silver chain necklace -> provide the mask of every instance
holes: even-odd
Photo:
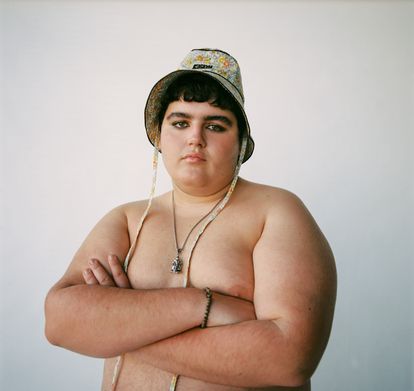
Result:
[[[201,217],[191,229],[187,235],[181,247],[178,246],[178,243],[176,229],[176,219],[175,208],[174,191],[172,191],[172,202],[173,226],[176,254],[175,258],[171,261],[171,265],[170,270],[171,272],[176,274],[181,273],[183,265],[183,261],[180,255],[184,249],[187,242],[191,234],[194,230],[206,217],[210,215],[223,199],[220,199],[213,207],[210,211]],[[199,236],[196,240],[198,241]]]

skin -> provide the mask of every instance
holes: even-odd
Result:
[[[102,389],[109,390],[115,355],[126,354],[117,390],[133,390],[137,387],[150,390],[167,389],[173,373],[181,374],[177,389],[190,390],[242,390],[259,388],[309,390],[311,377],[322,355],[329,337],[336,295],[336,273],[332,253],[326,240],[302,202],[293,194],[281,189],[257,184],[240,179],[228,204],[202,236],[192,257],[188,288],[183,288],[183,275],[169,273],[170,262],[176,254],[172,231],[171,192],[156,197],[143,228],[127,274],[123,273],[120,261],[124,259],[134,235],[137,223],[146,206],[145,200],[123,205],[110,212],[96,225],[78,251],[64,276],[50,291],[46,300],[46,335],[51,343],[88,355],[106,358]],[[160,146],[166,168],[172,179],[176,206],[177,240],[181,245],[193,225],[224,196],[231,181],[239,150],[237,120],[231,112],[203,103],[177,101],[169,104],[162,126]],[[206,302],[203,290],[207,286],[213,290],[213,300],[207,329],[200,329]],[[187,260],[189,244],[183,251],[183,259]]]

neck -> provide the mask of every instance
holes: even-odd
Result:
[[[231,180],[230,182],[220,189],[211,193],[195,193],[187,191],[174,183],[173,184],[174,197],[175,201],[178,205],[192,205],[196,206],[205,205],[209,205],[217,202],[225,196],[231,184]]]

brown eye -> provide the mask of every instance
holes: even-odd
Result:
[[[207,129],[208,129],[214,132],[223,132],[227,129],[223,127],[223,126],[215,124],[209,124],[208,126],[207,124]]]
[[[188,127],[188,126],[187,122],[183,121],[176,121],[172,123],[172,126],[176,127],[176,128],[180,129]]]

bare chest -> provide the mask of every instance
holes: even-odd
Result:
[[[151,215],[145,223],[141,231],[136,249],[131,259],[128,274],[131,283],[134,288],[147,289],[178,287],[185,287],[185,275],[188,279],[187,285],[202,288],[207,286],[215,291],[252,300],[254,289],[254,275],[252,253],[261,231],[260,222],[251,220],[248,213],[244,214],[223,211],[206,229],[199,239],[190,258],[190,250],[200,226],[197,226],[189,237],[180,255],[183,265],[183,271],[179,273],[171,273],[171,264],[177,254],[174,236],[172,217],[168,214],[159,213]],[[183,221],[177,232],[177,240],[180,248],[185,240],[188,233],[193,225],[191,221]]]

